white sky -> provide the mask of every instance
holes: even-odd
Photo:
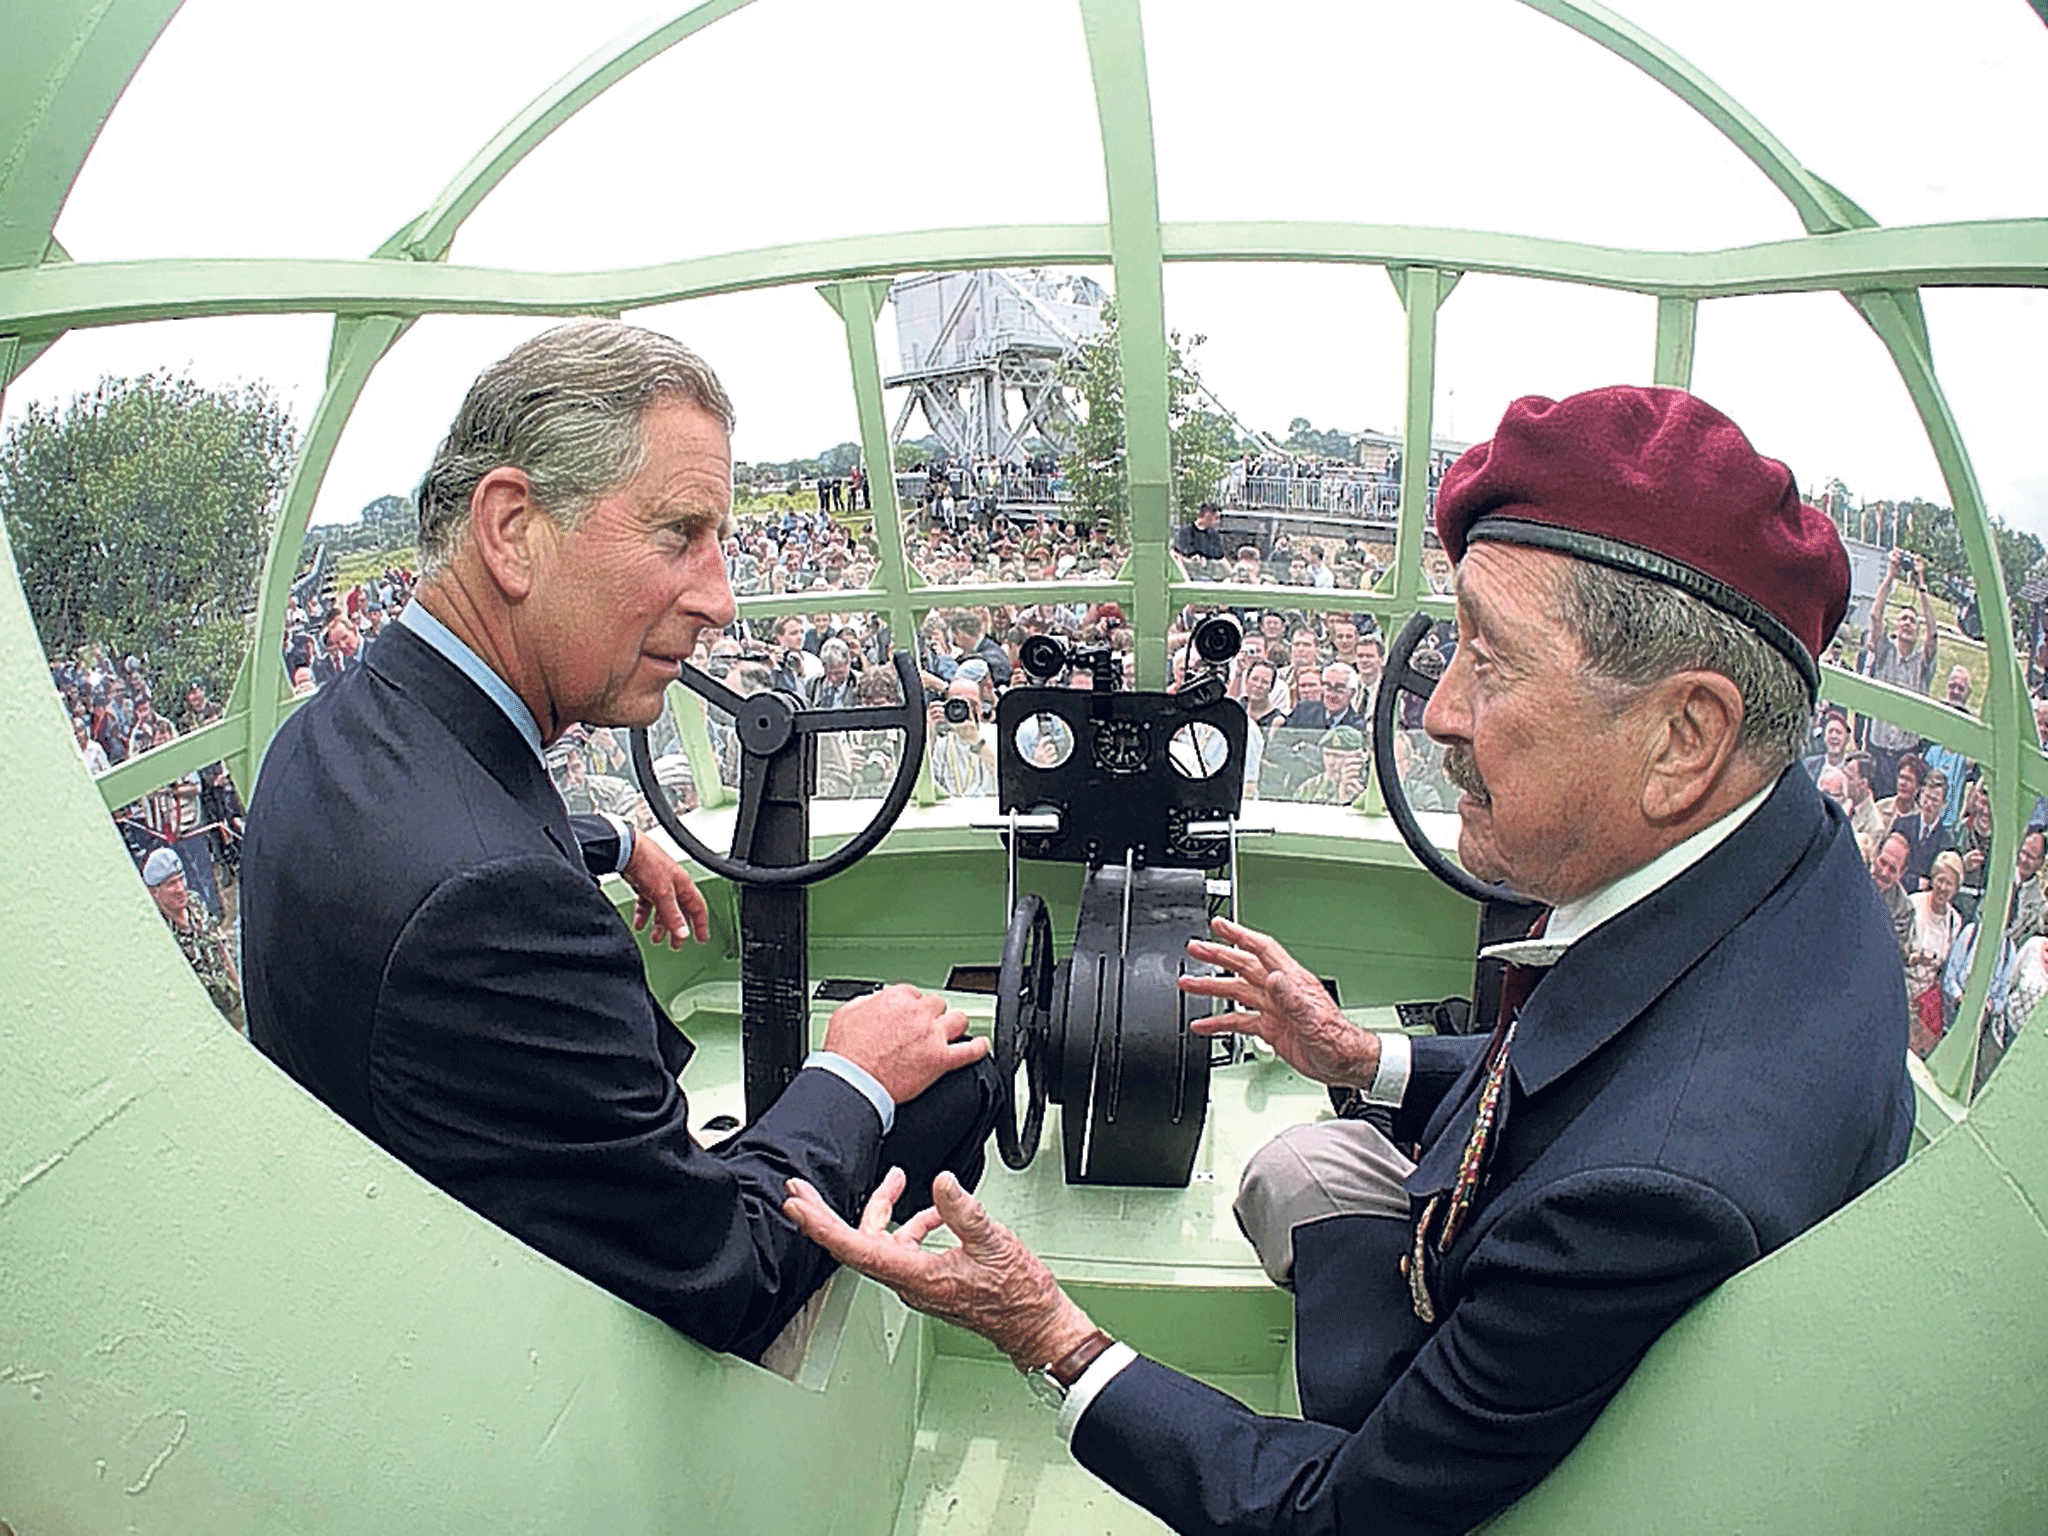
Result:
[[[1015,221],[1100,220],[1106,201],[1081,27],[1073,0],[760,0],[629,78],[521,166],[468,222],[454,260],[544,270],[607,268],[823,236]],[[1510,0],[1264,0],[1256,7],[1154,0],[1144,9],[1165,218],[1343,218],[1496,229],[1652,248],[1701,249],[1798,235],[1791,209],[1721,138],[1618,60]],[[255,0],[188,0],[110,120],[57,229],[77,260],[200,255],[363,256],[422,209],[495,129],[571,64],[641,20],[645,0],[365,0],[319,8]],[[2048,213],[2048,33],[2023,0],[1619,0],[1617,8],[1720,82],[1803,160],[1887,224]],[[1949,498],[1904,391],[1876,339],[1840,298],[1788,296],[1703,306],[1694,384],[1814,488],[1838,474],[1860,495]],[[1195,357],[1212,389],[1253,426],[1398,427],[1403,335],[1393,289],[1379,270],[1239,265],[1168,269],[1168,323],[1208,339]],[[1633,296],[1468,276],[1441,313],[1437,430],[1479,439],[1511,398],[1649,377],[1654,305]],[[689,340],[721,370],[742,414],[734,451],[744,461],[802,456],[858,435],[838,318],[807,287],[664,307],[634,316]],[[2002,289],[1927,295],[1936,360],[1992,512],[2048,537],[2048,472],[2033,449],[2048,405],[2048,295]],[[543,321],[437,317],[418,324],[373,378],[323,487],[315,521],[349,517],[375,495],[410,489],[472,375]],[[330,322],[308,315],[113,328],[66,337],[8,392],[6,407],[69,397],[104,373],[183,367],[209,383],[266,378],[306,417],[319,397]]]

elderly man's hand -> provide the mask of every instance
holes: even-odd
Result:
[[[1326,1084],[1370,1087],[1379,1067],[1378,1038],[1346,1021],[1320,981],[1270,936],[1217,917],[1211,926],[1223,943],[1193,940],[1187,945],[1190,958],[1223,968],[1225,976],[1181,976],[1179,988],[1190,995],[1224,999],[1237,1010],[1190,1022],[1197,1034],[1247,1033],[1267,1042],[1283,1060],[1307,1077]]]
[[[991,1341],[1023,1371],[1057,1361],[1094,1332],[1090,1318],[1062,1291],[1045,1265],[1008,1230],[994,1221],[951,1173],[941,1173],[933,1184],[934,1204],[890,1235],[885,1227],[906,1182],[902,1169],[893,1167],[868,1202],[858,1228],[851,1227],[803,1179],[789,1179],[784,1211],[800,1230],[839,1262],[889,1287],[910,1307],[958,1325]],[[925,1250],[921,1243],[943,1225],[960,1239],[955,1248]]]
[[[990,1049],[987,1038],[966,1038],[967,1020],[961,1011],[948,1008],[943,999],[900,982],[844,1004],[829,1019],[823,1047],[852,1061],[871,1074],[899,1105],[915,1098],[945,1074],[980,1059]]]
[[[680,949],[686,931],[702,943],[709,939],[708,904],[679,863],[649,835],[636,836],[633,851],[621,875],[636,894],[632,928],[638,932],[654,921],[649,941],[657,946],[665,941],[673,948]]]

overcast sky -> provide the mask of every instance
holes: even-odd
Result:
[[[599,269],[855,232],[1103,218],[1102,168],[1081,29],[1073,0],[761,0],[638,72],[532,156],[473,216],[454,247],[455,261],[545,270]],[[1265,0],[1257,7],[1160,0],[1144,9],[1165,218],[1320,218],[1496,229],[1646,248],[1706,249],[1799,235],[1791,209],[1718,135],[1617,59],[1510,0]],[[110,120],[57,229],[77,260],[193,255],[362,256],[416,214],[502,122],[573,63],[641,20],[645,0],[370,0],[320,7],[263,0],[187,0]],[[1617,8],[1715,78],[1807,164],[1887,224],[2048,214],[2048,33],[2024,0],[1621,0]],[[1948,497],[1903,389],[1876,339],[1840,298],[1789,296],[1703,305],[1694,384],[1813,489],[1838,475],[1859,495]],[[1403,322],[1380,270],[1244,264],[1168,270],[1168,323],[1207,338],[1194,357],[1212,389],[1252,426],[1399,427]],[[1437,430],[1483,438],[1510,399],[1649,377],[1655,311],[1648,299],[1468,276],[1441,313]],[[743,461],[801,456],[857,435],[839,320],[808,287],[668,306],[633,317],[680,335],[718,366],[741,411],[734,452]],[[2036,448],[2048,403],[2048,298],[2033,290],[1933,291],[1926,299],[1936,359],[1993,513],[2048,537],[2048,473]],[[411,488],[470,378],[538,322],[438,317],[418,324],[372,379],[323,488],[315,520],[349,517],[375,495]],[[69,335],[8,391],[6,408],[69,397],[104,373],[186,368],[206,382],[271,381],[304,419],[318,398],[331,322],[310,316],[164,323]],[[884,311],[884,369],[895,340]]]

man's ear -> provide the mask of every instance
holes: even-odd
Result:
[[[486,473],[474,489],[471,500],[472,538],[482,565],[507,603],[519,603],[531,593],[543,541],[555,532],[553,521],[537,504],[525,472],[510,466],[500,466]]]
[[[1744,719],[1744,707],[1739,688],[1723,674],[1707,671],[1687,671],[1666,679],[1653,689],[1658,733],[1653,739],[1643,790],[1643,812],[1651,822],[1669,824],[1689,817],[1715,788],[1734,753]]]

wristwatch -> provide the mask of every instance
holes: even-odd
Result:
[[[1064,1403],[1071,1389],[1088,1367],[1116,1342],[1103,1329],[1097,1328],[1069,1352],[1053,1362],[1026,1370],[1025,1376],[1034,1393],[1047,1405],[1057,1408]]]

